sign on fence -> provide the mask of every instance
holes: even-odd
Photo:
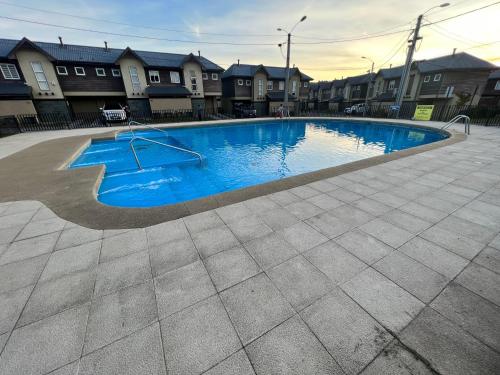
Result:
[[[413,118],[414,120],[429,121],[431,118],[434,107],[434,105],[417,105]]]

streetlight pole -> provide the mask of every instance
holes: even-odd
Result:
[[[369,72],[369,78],[367,90],[365,100],[365,108],[363,114],[363,116],[366,116],[366,113],[368,105],[368,98],[370,89],[372,85],[372,77],[374,70],[374,61],[371,59],[365,56],[360,57],[363,59],[366,59],[370,61],[371,61],[371,69]]]

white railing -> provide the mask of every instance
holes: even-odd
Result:
[[[465,115],[457,115],[443,126],[442,125],[441,129],[445,129],[449,127],[453,124],[458,122],[462,120],[464,121],[464,127],[465,125],[464,132],[469,135],[470,135],[470,117],[469,117]]]

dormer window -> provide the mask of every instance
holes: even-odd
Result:
[[[149,73],[150,82],[153,83],[160,83],[160,76],[159,71],[155,70],[150,70]]]
[[[391,80],[389,83],[388,88],[390,90],[394,89],[395,85],[395,80]]]
[[[68,72],[66,66],[56,66],[56,70],[58,75],[68,75]]]
[[[239,79],[238,78],[237,83],[239,86],[243,86],[243,79]]]
[[[86,75],[85,70],[83,67],[75,67],[74,70],[75,70],[75,74],[79,76],[84,76]]]
[[[202,79],[204,80],[208,80],[208,73],[202,73]]]
[[[306,88],[308,87],[308,83],[306,80],[303,84],[303,87]]]
[[[430,75],[428,75],[424,77],[424,82],[426,83],[430,81]]]
[[[246,80],[246,82],[245,80],[246,86],[251,86],[251,80]]]
[[[19,74],[15,65],[13,64],[0,64],[0,68],[2,72],[4,79],[9,80],[19,80],[20,78]]]
[[[180,76],[179,72],[175,71],[171,71],[170,73],[170,77],[171,83],[180,83]]]
[[[218,73],[212,73],[211,76],[212,80],[218,80]]]
[[[115,77],[121,77],[121,73],[120,69],[112,69],[112,76]]]
[[[99,76],[106,76],[106,73],[104,68],[96,68],[95,71],[96,71],[96,75]]]
[[[272,91],[273,89],[273,81],[267,81],[267,89],[268,91]]]
[[[436,82],[441,80],[441,74],[435,74],[434,77],[433,81],[434,81]]]

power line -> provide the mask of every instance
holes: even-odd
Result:
[[[481,10],[488,8],[495,5],[500,4],[500,1],[496,1],[498,2],[493,3],[477,8],[452,16],[435,21],[433,21],[427,24],[423,24],[422,27],[431,25],[443,22],[459,17],[475,12]]]

